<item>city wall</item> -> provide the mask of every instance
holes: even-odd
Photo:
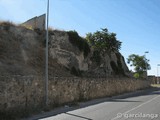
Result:
[[[42,15],[37,17],[37,16],[28,20],[21,25],[24,26],[30,29],[36,29],[45,30],[45,23],[46,15],[44,14]]]
[[[91,99],[103,97],[116,95],[121,94],[127,92],[135,91],[141,89],[145,89],[143,88],[149,87],[150,83],[144,80],[138,80],[126,78],[76,78],[54,77],[55,78],[50,78],[49,83],[48,91],[49,95],[49,106],[54,107],[60,105],[66,104],[72,102],[76,102],[84,100],[89,100]],[[42,108],[44,106],[45,100],[44,102],[45,94],[45,80],[39,77],[31,76],[15,76],[5,77],[1,76],[0,79],[0,112],[20,112],[24,111],[24,112],[33,110],[38,108]]]

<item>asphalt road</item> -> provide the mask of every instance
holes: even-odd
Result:
[[[156,90],[151,90],[135,93],[137,94],[132,94],[124,95],[112,98],[113,99],[107,99],[99,100],[97,103],[94,101],[95,104],[90,104],[90,106],[88,101],[87,106],[86,104],[84,108],[83,104],[80,105],[82,106],[81,108],[66,112],[65,112],[52,116],[52,114],[48,115],[49,117],[46,116],[42,118],[38,118],[38,120],[153,120],[160,120],[160,89]]]

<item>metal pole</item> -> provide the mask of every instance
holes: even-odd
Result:
[[[157,67],[157,80],[156,84],[158,84],[158,64]]]
[[[146,60],[146,54],[150,52],[146,51],[145,54],[145,61],[146,73],[146,79],[148,79],[147,68],[147,60],[146,62],[147,58]]]
[[[157,64],[157,84],[159,84],[159,72],[158,68],[160,65],[160,64]]]
[[[45,103],[47,107],[48,103],[48,37],[49,39],[48,34],[48,29],[49,15],[49,0],[48,0],[47,7],[47,18],[46,22],[47,20],[46,29],[46,53],[45,53],[46,55],[45,58],[46,56],[45,61]]]

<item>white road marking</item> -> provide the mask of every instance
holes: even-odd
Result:
[[[159,95],[155,97],[137,106],[121,114],[126,114],[144,105],[150,102],[159,97],[160,97],[160,95]],[[119,118],[118,116],[115,117],[110,120],[115,120]]]

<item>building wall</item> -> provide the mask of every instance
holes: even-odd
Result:
[[[26,28],[35,29],[45,30],[45,21],[46,15],[44,14],[42,15],[37,17],[37,16],[33,18],[30,19],[22,24],[22,25],[28,27]]]

